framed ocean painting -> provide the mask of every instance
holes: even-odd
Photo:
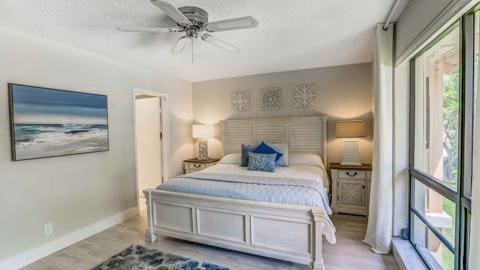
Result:
[[[10,108],[10,119],[12,154],[12,160],[16,161],[98,152],[109,150],[108,116],[108,105],[107,96],[103,95],[85,93],[14,84],[8,84]]]

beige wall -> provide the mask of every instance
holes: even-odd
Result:
[[[163,74],[153,72],[104,58],[51,42],[34,38],[23,34],[0,28],[0,205],[1,220],[0,225],[0,260],[21,252],[40,246],[89,225],[136,206],[136,196],[134,160],[133,87],[168,92],[171,104],[171,171],[173,175],[181,172],[181,160],[191,157],[193,150],[191,138],[192,108],[191,83]],[[12,162],[10,156],[9,121],[7,91],[7,82],[18,83],[102,94],[108,95],[109,109],[110,151],[106,152],[17,162]],[[43,236],[43,224],[53,222],[54,234],[47,237]]]
[[[474,132],[473,159],[472,163],[474,164],[473,168],[472,177],[472,211],[471,222],[470,226],[475,229],[471,230],[469,256],[469,269],[480,269],[480,256],[478,256],[480,253],[480,230],[477,229],[480,227],[480,167],[476,164],[479,164],[480,160],[480,117],[478,117],[480,114],[480,106],[477,105],[475,109],[476,109],[476,114],[474,128]],[[477,80],[480,80],[480,77],[477,77]]]
[[[369,138],[359,139],[361,162],[366,163],[371,163],[372,105],[372,72],[370,63],[362,64],[312,69],[230,78],[193,83],[193,104],[195,121],[204,124],[215,124],[224,119],[262,117],[287,116],[303,116],[325,114],[330,116],[328,127],[329,155],[330,162],[338,162],[342,159],[343,147],[343,139],[335,139],[335,119],[367,119],[369,124]],[[306,110],[293,109],[292,100],[292,87],[297,84],[315,83],[317,90],[317,98],[313,107]],[[282,87],[282,110],[264,112],[260,110],[260,89],[268,87]],[[250,112],[232,113],[230,102],[232,90],[250,90],[251,97]],[[209,152],[211,157],[220,157],[222,153],[221,145],[218,140],[209,140]]]

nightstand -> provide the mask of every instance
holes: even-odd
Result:
[[[344,166],[338,163],[331,163],[330,167],[332,182],[332,209],[334,213],[340,213],[362,215],[368,216],[370,191],[371,173],[371,165],[367,164],[359,166]]]
[[[184,160],[184,165],[185,173],[190,173],[202,170],[211,166],[215,165],[219,160],[220,159],[212,159],[204,160],[200,160],[196,158],[192,158],[194,159]]]

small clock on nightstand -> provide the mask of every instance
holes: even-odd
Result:
[[[368,216],[370,191],[371,171],[371,165],[367,164],[359,166],[346,166],[339,163],[331,163],[330,167],[332,182],[332,209],[334,213],[340,213],[362,215]]]
[[[219,160],[220,159],[213,159],[201,160],[197,158],[192,158],[194,159],[184,160],[184,165],[185,173],[190,173],[202,170],[211,166],[215,165]]]

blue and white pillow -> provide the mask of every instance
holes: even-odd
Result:
[[[253,151],[254,153],[269,154],[276,154],[276,158],[275,162],[277,162],[282,158],[283,154],[277,151],[272,147],[268,145],[265,141],[261,141],[263,142]]]
[[[257,150],[258,145],[241,144],[241,157],[240,166],[243,167],[248,167],[249,159],[249,152],[253,152],[256,148]]]
[[[273,144],[266,142],[265,143],[272,148],[277,152],[282,154],[282,155],[279,160],[277,155],[277,160],[276,165],[279,166],[288,166],[288,153],[289,155],[288,148],[288,143],[278,144]]]
[[[254,171],[275,172],[277,154],[276,153],[270,154],[266,154],[249,152],[248,170]]]

